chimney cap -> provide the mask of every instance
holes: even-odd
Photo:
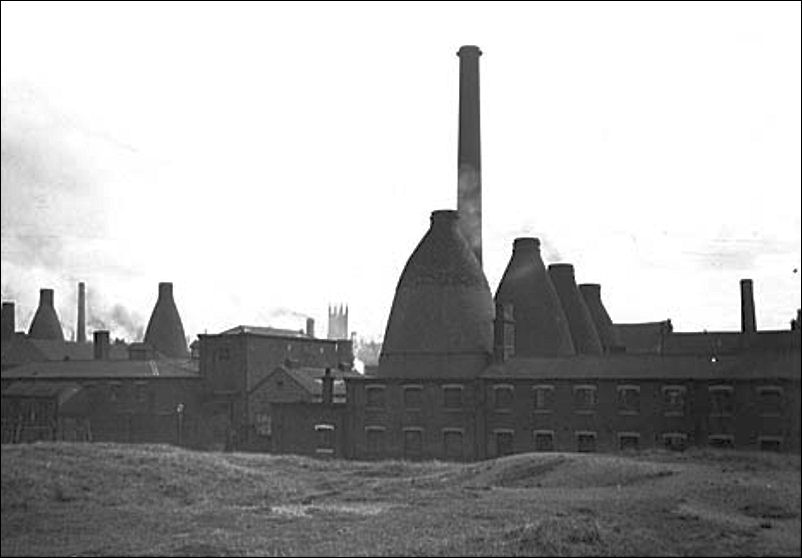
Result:
[[[740,280],[740,282],[742,285],[747,284],[752,284],[753,282],[754,281],[750,278],[744,278]]]
[[[549,265],[547,269],[551,270],[563,272],[569,272],[573,273],[574,269],[573,264],[567,263],[555,263]]]
[[[519,237],[514,239],[513,244],[513,250],[522,249],[532,249],[539,250],[540,246],[540,242],[539,238],[533,237]]]
[[[469,54],[478,56],[482,56],[482,52],[478,46],[474,45],[462,45],[457,53],[458,56],[468,55]]]

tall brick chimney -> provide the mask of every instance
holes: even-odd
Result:
[[[740,281],[741,295],[741,331],[744,333],[756,333],[756,328],[755,309],[753,293],[753,283],[752,279],[743,279]]]
[[[81,343],[86,343],[86,308],[85,285],[83,282],[79,282],[78,287],[78,300],[77,317],[76,338],[76,342]]]
[[[482,267],[482,214],[480,119],[479,58],[482,53],[477,46],[462,46],[457,53],[460,59],[459,104],[458,184],[458,210],[460,217],[460,231]]]

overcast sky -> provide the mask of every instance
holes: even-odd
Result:
[[[482,131],[484,267],[494,293],[518,236],[540,236],[546,263],[573,262],[578,282],[601,282],[603,302],[616,323],[672,319],[676,330],[737,330],[740,326],[739,279],[754,279],[758,328],[786,329],[800,303],[800,18],[800,3],[362,3],[2,3],[2,299],[17,302],[17,328],[27,330],[41,287],[52,287],[67,336],[75,325],[77,280],[88,283],[90,324],[130,337],[148,321],[160,281],[171,281],[188,336],[244,324],[302,328],[305,314],[317,318],[317,333],[325,336],[327,304],[341,301],[350,305],[350,328],[362,336],[382,337],[400,270],[428,227],[431,210],[456,207],[459,45],[480,45]]]

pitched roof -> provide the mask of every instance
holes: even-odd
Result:
[[[276,328],[264,326],[256,326],[240,325],[221,332],[220,335],[234,335],[247,334],[265,336],[293,337],[298,338],[309,338],[303,330],[293,330]]]
[[[709,356],[610,355],[605,357],[581,356],[570,358],[515,358],[501,364],[492,365],[481,376],[486,378],[559,379],[694,379],[698,380],[713,379],[723,380],[738,379],[781,378],[800,380],[800,352],[783,354],[751,354],[739,356],[721,356],[714,360]]]
[[[52,379],[85,378],[151,378],[158,377],[181,378],[199,378],[197,362],[186,359],[164,359],[162,360],[76,360],[32,362],[2,371],[2,380],[44,378]]]
[[[274,374],[279,373],[287,375],[291,378],[303,389],[313,396],[320,396],[322,393],[322,379],[325,374],[325,368],[301,367],[297,368],[282,366],[278,366],[266,377],[254,387],[252,391],[257,390],[261,384]],[[331,375],[334,380],[333,391],[335,397],[345,396],[345,384],[336,380],[342,380],[346,378],[361,377],[361,374],[352,370],[343,370],[332,368]]]
[[[94,358],[94,347],[93,343],[82,343],[51,340],[35,339],[29,339],[30,343],[38,349],[44,356],[46,360],[60,361],[61,360],[90,360]],[[109,346],[109,360],[128,360],[128,345],[121,343],[111,343]]]

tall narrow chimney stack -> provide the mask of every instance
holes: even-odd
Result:
[[[306,320],[306,335],[311,338],[315,338],[315,322],[313,318],[309,317]]]
[[[85,286],[84,282],[79,282],[78,287],[78,301],[77,318],[76,341],[79,343],[86,343],[86,307]]]
[[[482,215],[480,121],[479,66],[479,58],[482,53],[477,46],[462,46],[457,53],[460,59],[459,112],[458,179],[458,210],[460,217],[460,231],[482,267]]]
[[[741,331],[744,333],[752,333],[756,332],[756,328],[755,309],[753,293],[753,283],[751,279],[743,279],[740,281],[741,293]]]

